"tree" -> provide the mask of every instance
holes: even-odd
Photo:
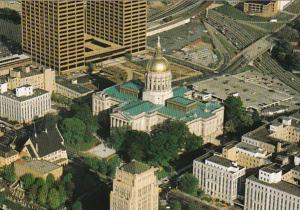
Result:
[[[177,201],[173,201],[171,205],[171,209],[174,210],[181,210],[182,208],[181,203],[180,202],[176,200]]]
[[[46,116],[45,114],[44,120],[46,129],[47,128],[51,128],[55,127],[60,117],[58,116],[60,115],[51,114],[47,114]]]
[[[39,177],[35,179],[35,185],[38,187],[40,187],[44,185],[45,184],[45,180],[43,178],[39,178]]]
[[[49,186],[47,187],[52,187],[55,181],[55,179],[53,175],[54,174],[48,174],[48,176],[46,178],[46,184]]]
[[[60,205],[60,201],[59,192],[54,188],[53,188],[49,191],[48,198],[48,205],[53,209],[55,209],[59,207]]]
[[[190,203],[189,205],[188,203],[188,207],[187,210],[200,210],[198,205],[195,203]]]
[[[76,201],[72,206],[72,210],[82,210],[82,205],[80,201]]]
[[[49,190],[48,185],[44,185],[40,187],[38,191],[38,202],[43,205],[45,205],[47,201],[48,193]]]
[[[231,120],[237,118],[241,116],[243,111],[243,103],[240,97],[230,96],[229,96],[225,99],[224,103],[225,109],[225,121]]]
[[[63,185],[59,185],[58,190],[60,200],[60,204],[64,204],[68,199],[67,194]]]
[[[186,146],[185,144],[186,151],[190,152],[193,151],[194,151],[200,148],[203,142],[203,141],[202,137],[196,136],[195,134],[191,134],[186,137],[187,141],[186,139]]]
[[[110,135],[110,110],[105,110],[101,112],[100,112],[98,116],[98,122],[99,128],[98,132],[101,137],[104,138],[108,138]]]
[[[38,194],[38,186],[37,185],[33,185],[30,190],[28,196],[31,201],[36,201]]]
[[[125,136],[128,130],[128,128],[126,127],[115,127],[117,128],[112,128],[111,135],[109,139],[109,142],[113,147],[115,149],[118,151],[123,149],[125,140],[126,139]]]
[[[125,138],[125,146],[127,151],[126,151],[131,161],[133,159],[140,161],[146,161],[147,157],[147,148],[150,142],[150,136],[145,132],[133,130],[130,130],[126,133]]]
[[[35,182],[35,179],[32,174],[26,174],[24,175],[20,178],[23,184],[24,189],[26,190],[30,189]]]
[[[71,117],[73,118],[65,118],[62,123],[61,126],[62,135],[63,135],[67,143],[75,145],[79,143],[84,141],[85,134],[86,130],[86,126],[83,121],[75,117]]]
[[[120,156],[114,156],[113,158],[108,161],[107,168],[107,175],[111,177],[113,177],[115,174],[116,168],[120,166],[121,161],[119,157]]]
[[[9,165],[11,166],[6,166],[4,169],[3,173],[4,179],[6,179],[8,182],[13,183],[16,179],[15,169],[13,165]]]
[[[65,184],[71,182],[73,178],[73,175],[71,173],[67,173],[63,178],[63,183]]]
[[[277,38],[282,39],[280,40],[285,40],[289,42],[297,41],[299,38],[299,32],[295,29],[289,26],[287,26],[285,27],[276,34]]]
[[[198,186],[198,182],[197,178],[192,175],[193,174],[187,173],[189,174],[186,174],[180,179],[179,184],[178,186],[180,190],[191,195],[192,195],[196,196],[197,194]]]
[[[3,204],[6,199],[6,195],[5,192],[0,192],[0,204]]]
[[[87,132],[90,133],[96,133],[98,126],[97,117],[93,116],[91,109],[86,103],[74,103],[71,108],[71,109],[74,114],[73,118],[74,117],[75,117],[82,121],[86,126]]]

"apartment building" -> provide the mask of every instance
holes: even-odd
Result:
[[[8,165],[9,165],[14,162],[20,158],[19,153],[15,150],[5,145],[1,144],[0,145],[0,167],[2,167]]]
[[[124,47],[130,52],[133,53],[143,51],[146,49],[146,40],[147,18],[147,0],[113,0],[115,1],[107,0],[87,0],[86,15],[86,33],[91,35]]]
[[[236,161],[238,165],[248,168],[246,169],[261,167],[259,166],[265,165],[270,162],[268,159],[271,155],[271,153],[269,153],[265,150],[253,145],[243,142],[231,142],[229,143],[223,147],[222,153],[223,157],[224,157],[232,161]]]
[[[23,52],[31,56],[34,62],[51,68],[59,72],[68,71],[80,70],[85,68],[85,54],[84,41],[85,24],[84,11],[84,0],[22,0],[22,44]]]
[[[277,0],[260,0],[262,1],[254,0],[250,0],[252,1],[248,1],[244,2],[244,12],[248,14],[261,16],[266,17],[270,17],[274,16],[278,13],[280,8],[279,4]]]
[[[286,169],[281,168],[279,164],[273,164],[260,169],[258,175],[252,175],[246,179],[246,186],[245,201],[244,210],[258,210],[256,209],[265,210],[277,209],[286,210],[296,210],[300,209],[300,185],[299,187],[300,170],[299,166],[287,171],[286,173]]]
[[[36,118],[42,117],[49,113],[51,108],[51,94],[46,91],[41,89],[37,89],[33,90],[33,87],[29,85],[22,86],[17,88],[13,91],[7,89],[7,84],[2,84],[0,87],[0,116],[10,121],[14,121],[20,123],[26,123],[30,122]]]
[[[199,188],[203,190],[207,194],[214,198],[222,200],[231,205],[233,205],[235,199],[237,199],[238,193],[241,187],[242,181],[244,176],[246,172],[246,168],[240,166],[235,162],[220,156],[211,153],[207,153],[204,155],[199,157],[193,161],[193,174],[199,181]]]
[[[157,179],[154,168],[137,161],[133,161],[129,163],[116,170],[116,175],[113,181],[113,190],[110,194],[110,210],[134,210],[138,209],[147,210],[158,210],[159,195],[159,191]]]

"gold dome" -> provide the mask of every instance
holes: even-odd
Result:
[[[164,72],[169,71],[169,63],[167,59],[162,56],[160,40],[159,36],[158,38],[158,42],[157,47],[154,54],[153,58],[151,58],[148,62],[147,67],[147,71],[154,72]]]

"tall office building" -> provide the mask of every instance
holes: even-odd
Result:
[[[128,51],[132,53],[142,51],[144,51],[146,47],[146,36],[147,14],[147,0],[87,0],[86,17],[86,32],[91,35],[119,45],[127,48]]]
[[[115,178],[113,181],[113,190],[110,195],[110,210],[158,210],[158,202],[159,190],[154,168],[144,164],[136,161],[132,161],[132,162],[125,165],[118,169],[117,169]]]
[[[80,69],[84,68],[85,64],[84,31],[84,0],[22,0],[22,43],[23,51],[31,56],[32,60],[40,64],[45,65],[60,72],[64,71]]]

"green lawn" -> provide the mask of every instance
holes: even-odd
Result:
[[[247,15],[242,11],[230,5],[226,4],[223,4],[225,5],[215,8],[214,10],[225,15],[234,19],[248,21],[267,21],[270,19],[268,18],[251,15]]]
[[[294,2],[286,8],[286,11],[297,14],[300,13],[300,0],[295,0],[295,2]]]
[[[230,55],[230,56],[234,56],[236,53],[237,49],[232,45],[230,41],[227,40],[225,36],[224,36],[218,32],[216,35],[217,38],[227,50]]]
[[[252,71],[256,71],[257,69],[255,67],[248,65],[246,66],[245,66],[241,68],[240,67],[240,72]]]
[[[283,25],[283,23],[272,23],[268,22],[266,23],[253,23],[253,25],[255,25],[264,29],[269,32],[273,32],[277,29]]]

